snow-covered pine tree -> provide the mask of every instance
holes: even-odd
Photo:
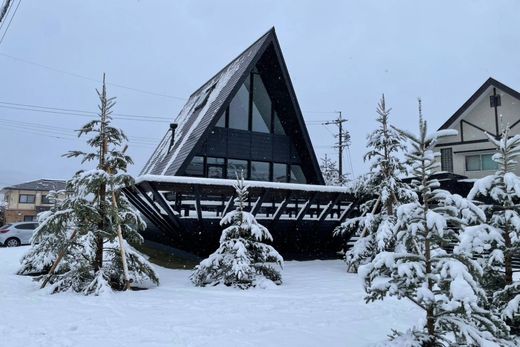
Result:
[[[73,214],[73,210],[70,205],[70,200],[64,199],[67,190],[61,191],[50,191],[47,196],[53,205],[49,211],[45,211],[38,214],[38,221],[39,225],[32,235],[32,245],[29,251],[23,257],[21,261],[21,266],[17,273],[20,275],[39,275],[47,273],[50,269],[61,251],[67,247],[71,236]]]
[[[480,198],[484,201],[482,207],[488,217],[489,227],[469,229],[462,237],[462,248],[478,253],[482,258],[485,269],[485,280],[486,288],[491,296],[493,305],[507,321],[513,332],[520,335],[520,280],[515,280],[513,276],[513,256],[520,257],[520,178],[514,173],[520,156],[520,135],[510,136],[510,130],[507,126],[498,139],[488,134],[489,141],[496,146],[497,152],[492,158],[499,165],[496,172],[476,181],[468,196],[469,200]]]
[[[370,170],[362,182],[362,190],[371,196],[360,208],[362,216],[350,219],[334,230],[335,234],[351,233],[359,237],[352,247],[346,253],[345,258],[348,272],[356,272],[359,266],[370,262],[376,254],[388,248],[388,243],[392,236],[392,230],[395,219],[394,214],[396,207],[403,203],[416,199],[416,193],[405,183],[400,178],[406,171],[404,165],[397,155],[405,148],[403,136],[389,125],[389,116],[391,109],[387,109],[384,94],[380,100],[376,111],[378,115],[377,120],[379,124],[378,128],[368,136],[368,151],[364,157],[364,161],[370,161]]]
[[[92,148],[92,152],[72,151],[66,154],[67,157],[82,157],[82,164],[94,161],[98,163],[96,169],[77,172],[67,184],[67,197],[51,210],[40,217],[41,223],[35,233],[31,248],[23,259],[20,274],[44,273],[36,278],[44,284],[51,283],[53,293],[71,290],[87,294],[100,294],[111,289],[120,290],[127,288],[123,272],[122,249],[125,253],[128,267],[129,278],[134,286],[142,288],[158,284],[158,278],[151,265],[128,244],[126,240],[138,243],[143,241],[138,232],[146,226],[138,213],[134,210],[121,190],[133,184],[133,178],[126,173],[128,165],[132,163],[131,158],[125,154],[126,146],[121,150],[127,138],[122,131],[111,126],[111,117],[112,109],[115,104],[114,98],[108,98],[103,75],[103,88],[98,94],[100,100],[99,111],[99,118],[84,125],[79,131],[79,136],[92,135],[86,142]],[[125,240],[120,244],[117,237],[120,227]],[[57,264],[51,273],[49,264]]]
[[[438,166],[435,160],[434,148],[437,139],[451,133],[444,131],[428,136],[426,123],[420,114],[419,129],[419,137],[403,131],[399,132],[410,141],[411,148],[406,155],[410,163],[414,177],[412,185],[419,196],[418,200],[399,206],[396,211],[395,238],[395,250],[383,252],[377,255],[371,263],[360,267],[359,272],[364,279],[367,303],[389,296],[408,299],[425,312],[425,320],[405,333],[394,332],[390,345],[420,346],[424,347],[461,345],[482,346],[486,340],[497,342],[502,346],[506,345],[509,337],[508,328],[500,318],[485,308],[487,304],[486,295],[479,282],[483,272],[479,263],[463,252],[450,253],[445,249],[448,239],[457,242],[460,230],[470,223],[482,223],[485,217],[482,210],[468,200],[438,188],[440,182],[430,177]]]
[[[244,183],[243,175],[241,174],[234,186],[236,191],[235,205],[236,209],[226,214],[220,222],[221,226],[230,225],[223,230],[220,240],[220,246],[216,251],[198,265],[190,278],[196,286],[212,286],[220,284],[245,289],[259,285],[265,280],[269,280],[278,285],[282,283],[282,277],[280,272],[274,265],[283,266],[283,258],[273,247],[261,242],[265,240],[272,241],[272,237],[267,228],[258,223],[252,214],[243,210],[247,200],[248,190]]]
[[[326,185],[335,186],[341,186],[345,184],[348,180],[347,175],[343,175],[340,178],[338,166],[336,162],[332,160],[326,155],[321,159],[320,168]]]

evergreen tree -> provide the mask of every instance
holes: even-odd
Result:
[[[340,177],[336,161],[331,160],[326,154],[321,160],[320,168],[326,185],[333,186],[341,186],[345,184],[348,180],[347,175],[343,175]]]
[[[377,109],[379,127],[368,136],[368,145],[369,150],[364,157],[364,161],[370,161],[370,171],[362,181],[362,190],[371,196],[361,207],[362,216],[349,219],[335,230],[336,234],[352,233],[359,237],[352,247],[346,253],[345,260],[347,264],[347,271],[356,272],[359,265],[365,264],[371,261],[376,254],[388,248],[388,243],[392,236],[392,231],[395,220],[394,214],[396,207],[403,203],[416,199],[416,195],[407,184],[403,183],[399,177],[406,172],[404,165],[396,155],[404,149],[403,136],[397,131],[390,127],[388,118],[391,110],[386,108],[384,94],[380,100]]]
[[[434,148],[438,138],[447,135],[452,135],[449,131],[438,132],[431,136],[427,136],[427,125],[420,115],[420,133],[418,137],[403,131],[399,131],[411,143],[411,149],[406,155],[411,165],[414,177],[412,185],[419,197],[418,200],[399,206],[396,211],[395,236],[395,250],[379,253],[371,263],[361,267],[359,272],[364,278],[367,302],[378,300],[388,296],[408,299],[425,312],[425,320],[405,333],[395,332],[392,338],[395,345],[421,346],[425,347],[463,345],[482,346],[485,341],[493,341],[505,346],[509,337],[508,328],[500,318],[485,308],[487,304],[487,297],[479,282],[483,273],[482,267],[466,253],[456,248],[452,254],[445,250],[447,240],[458,241],[460,231],[470,223],[481,223],[485,217],[481,209],[466,199],[438,188],[440,183],[430,176],[439,167],[435,160]]]
[[[488,228],[469,229],[463,236],[463,248],[479,253],[485,270],[485,281],[487,290],[492,297],[493,305],[508,322],[516,334],[520,334],[520,280],[515,280],[513,276],[513,256],[520,257],[520,178],[514,173],[520,153],[520,135],[510,136],[510,129],[506,127],[500,138],[488,135],[489,141],[496,146],[497,151],[492,159],[499,165],[496,172],[476,181],[468,196],[469,199],[482,198],[484,203],[482,207],[488,217]]]
[[[95,160],[98,164],[96,169],[77,172],[67,184],[67,196],[52,209],[40,216],[40,224],[34,235],[31,248],[23,259],[19,274],[44,274],[37,277],[43,286],[47,283],[52,284],[52,292],[59,292],[71,290],[87,294],[100,294],[111,289],[120,290],[128,288],[130,284],[139,287],[147,287],[158,283],[158,278],[151,265],[132,248],[125,240],[136,243],[142,242],[142,238],[138,232],[145,227],[145,223],[121,192],[122,188],[133,185],[133,178],[126,173],[128,165],[132,163],[131,158],[125,154],[126,146],[121,150],[127,138],[122,131],[111,126],[111,117],[112,109],[115,104],[114,98],[108,98],[103,76],[103,88],[98,94],[100,100],[99,111],[99,118],[84,125],[79,131],[79,136],[92,135],[86,142],[92,148],[92,152],[72,151],[66,154],[67,157],[81,157],[84,164]]]
[[[281,267],[283,263],[283,258],[273,247],[261,242],[265,240],[272,241],[272,236],[266,228],[258,223],[252,214],[243,210],[247,200],[248,191],[244,183],[243,175],[236,180],[235,188],[237,195],[235,202],[236,209],[226,214],[222,219],[220,225],[230,225],[223,230],[220,240],[220,246],[216,251],[198,265],[190,278],[196,286],[202,286],[222,284],[245,289],[259,285],[265,279],[269,280],[278,285],[282,283],[281,273],[271,263],[276,263]]]
[[[59,253],[67,247],[72,234],[72,228],[75,223],[73,209],[71,205],[71,200],[60,198],[66,195],[65,191],[49,191],[48,198],[54,204],[49,211],[45,211],[38,214],[38,226],[35,230],[32,237],[32,245],[29,251],[23,256],[20,269],[18,271],[18,275],[39,275],[48,273],[48,272],[57,258]]]

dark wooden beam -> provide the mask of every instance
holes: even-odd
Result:
[[[141,185],[137,185],[136,187],[137,189],[148,203],[150,204],[157,213],[161,213],[159,209],[154,202],[150,197],[148,194],[148,191],[142,186]],[[146,187],[151,188],[149,185]]]
[[[340,194],[336,194],[336,195],[324,208],[320,215],[319,214],[318,220],[320,223],[324,221],[332,209],[337,203],[341,197],[341,195]]]
[[[233,205],[235,196],[235,194],[232,194],[232,195],[228,201],[222,213],[224,217],[230,210]]]
[[[319,194],[319,192],[315,192],[306,202],[302,207],[299,212],[296,219],[297,221],[301,221],[314,201],[316,200]]]
[[[341,222],[341,223],[345,220],[347,216],[357,205],[355,202],[352,202],[341,214],[339,217],[339,222]]]
[[[131,192],[133,193],[127,192],[125,189],[125,194],[130,202],[137,207],[139,211],[164,233],[166,235],[172,231],[172,227],[162,218],[161,214],[156,212],[144,201],[142,199],[138,194]]]
[[[194,185],[192,186],[195,198],[195,204],[197,216],[197,218],[199,222],[202,221],[202,210],[201,205],[200,194],[199,190],[198,185]]]
[[[260,209],[264,200],[265,200],[268,194],[268,190],[264,189],[257,199],[254,205],[251,210],[251,213],[253,216],[257,216],[256,215]]]
[[[292,193],[288,192],[283,200],[280,205],[275,212],[272,219],[274,223],[275,222],[278,221],[281,215],[289,202],[291,195],[291,194]]]
[[[171,207],[164,198],[162,194],[157,190],[153,183],[146,182],[142,182],[147,185],[149,187],[145,186],[145,190],[147,187],[152,193],[156,201],[163,209],[167,214],[169,222],[171,222],[174,227],[178,229],[182,229],[182,225],[178,216],[176,216]]]

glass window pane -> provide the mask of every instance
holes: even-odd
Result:
[[[208,157],[207,158],[207,165],[213,164],[218,165],[223,165],[225,164],[225,160],[224,158]]]
[[[204,176],[204,158],[201,156],[195,156],[187,167],[185,171],[185,174],[191,176]]]
[[[246,160],[228,159],[227,174],[227,178],[232,179],[236,179],[236,173],[240,174],[241,171],[243,171],[244,177],[247,177],[248,167],[248,163]]]
[[[280,135],[286,135],[281,122],[276,112],[274,112],[274,133]]]
[[[211,178],[223,178],[224,174],[224,167],[222,166],[218,166],[208,165],[207,170],[208,168],[208,177]]]
[[[225,127],[225,111],[220,117],[215,126],[218,127]]]
[[[492,156],[494,155],[490,154],[485,154],[487,155],[482,155],[482,170],[497,170],[498,168],[498,163],[494,161],[493,162]]]
[[[441,149],[441,169],[442,171],[453,172],[453,158],[452,149],[450,148],[445,148]]]
[[[248,130],[248,121],[249,99],[249,89],[247,85],[249,80],[247,78],[246,82],[241,87],[231,102],[229,108],[229,128],[235,129]]]
[[[275,163],[273,163],[273,181],[276,182],[287,182],[287,164]]]
[[[252,161],[251,164],[251,180],[262,181],[269,181],[269,166],[270,166],[268,162],[258,162]]]
[[[466,156],[466,171],[480,171],[480,155],[472,155],[470,156]]]
[[[252,127],[252,131],[268,133],[270,132],[271,122],[271,100],[259,74],[253,74],[253,90]]]
[[[306,180],[305,176],[301,168],[301,166],[297,165],[291,165],[290,168],[290,174],[291,174],[290,178],[290,182],[293,183],[307,183]]]

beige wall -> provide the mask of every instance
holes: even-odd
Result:
[[[36,216],[38,212],[37,211],[37,207],[49,208],[52,207],[52,204],[42,204],[42,196],[48,195],[48,191],[41,191],[19,190],[7,190],[5,193],[5,198],[7,203],[6,210],[6,223],[11,223],[24,221],[24,216]],[[19,202],[19,198],[21,194],[35,195],[35,204],[21,203]]]
[[[458,130],[458,135],[440,139],[438,149],[445,148],[451,148],[453,152],[453,172],[471,178],[481,178],[494,172],[494,170],[488,171],[466,171],[466,156],[480,154],[491,154],[495,153],[494,145],[488,141],[472,143],[454,144],[443,146],[441,144],[448,144],[456,142],[461,142],[463,136],[463,141],[488,140],[484,132],[468,124],[462,124],[462,133],[460,120],[465,120],[485,130],[491,134],[496,134],[496,129],[495,112],[494,108],[490,107],[490,101],[489,97],[494,94],[492,86],[487,89],[485,93],[478,98],[449,128]],[[497,88],[497,92],[501,97],[501,105],[498,109],[499,119],[499,133],[508,125],[511,125],[520,119],[520,101],[512,96]],[[511,129],[511,134],[520,134],[520,124],[517,125]],[[520,176],[520,166],[517,166],[516,173]]]

